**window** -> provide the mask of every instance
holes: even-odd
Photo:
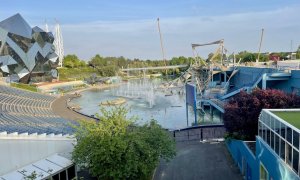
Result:
[[[268,172],[265,167],[264,167],[262,163],[260,165],[260,180],[268,180],[268,175],[269,177]]]
[[[285,138],[286,127],[282,122],[281,124],[281,135],[284,140]]]
[[[290,143],[292,144],[292,129],[289,127],[287,127],[286,130],[286,140]]]
[[[59,180],[59,174],[57,174],[51,177],[53,178],[51,179],[55,180]]]
[[[286,160],[285,158],[286,162],[285,160],[286,164],[287,164],[291,166],[292,164],[292,148],[287,142],[286,144],[286,151],[285,156],[286,154]]]
[[[266,135],[267,141],[267,143],[270,147],[271,145],[270,141],[271,142],[270,138],[271,140],[270,133],[270,129],[267,129],[266,131],[267,137]]]
[[[275,122],[275,132],[278,134],[280,134],[280,123],[277,119]]]
[[[275,142],[275,136],[274,138],[275,133],[272,131],[270,131],[270,137],[271,135],[270,139],[271,139],[270,145],[273,150],[275,150],[274,144]]]
[[[76,177],[75,169],[75,165],[72,165],[74,166],[69,167],[67,171],[68,177],[68,179],[72,179]]]
[[[297,172],[298,175],[298,171],[299,159],[299,152],[294,149],[293,150],[293,168],[295,172]]]
[[[283,160],[285,163],[285,141],[282,139],[280,139],[280,156]]]
[[[261,138],[262,136],[262,124],[259,120],[258,127],[258,134]]]
[[[61,172],[60,173],[60,180],[66,180],[67,179],[66,174],[66,170],[65,170]]]
[[[275,151],[279,156],[280,154],[279,152],[280,148],[280,140],[279,136],[275,134]]]
[[[293,146],[297,149],[299,149],[299,136],[298,132],[297,132],[293,130]]]

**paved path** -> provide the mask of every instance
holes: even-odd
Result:
[[[67,95],[58,98],[53,102],[51,107],[52,107],[53,112],[57,115],[63,118],[73,120],[80,120],[84,119],[95,120],[87,117],[77,113],[67,108],[67,100],[74,95],[65,94]]]
[[[230,156],[224,142],[207,142],[191,141],[189,142],[185,142],[177,143],[177,156],[171,161],[167,163],[162,161],[159,166],[156,170],[154,177],[155,180],[202,180],[236,180],[243,179],[239,172],[236,165],[234,165],[233,161]]]

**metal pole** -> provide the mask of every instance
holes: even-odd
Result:
[[[258,57],[256,61],[256,63],[258,63],[260,58],[261,47],[263,38],[264,30],[262,27],[261,37],[259,46]]]
[[[160,28],[159,19],[160,18],[157,18],[158,28],[159,33],[160,37],[161,50],[162,52],[163,60],[166,68],[166,63],[166,62],[164,49],[163,44],[162,36]],[[167,71],[168,73],[167,69],[165,69],[166,75],[167,77]]]

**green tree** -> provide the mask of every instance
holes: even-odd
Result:
[[[91,59],[91,61],[89,61],[89,65],[90,65],[94,67],[99,67],[106,66],[107,64],[107,63],[106,59],[102,57],[98,54],[96,56]]]
[[[97,116],[101,119],[99,122],[89,121],[81,121],[79,126],[75,127],[77,130],[75,135],[77,140],[72,156],[73,159],[79,167],[88,169],[91,174],[92,175],[101,179],[145,179],[150,177],[161,158],[168,160],[175,155],[175,144],[168,132],[164,130],[154,121],[142,126],[136,126],[133,124],[135,118],[127,118],[127,110],[123,107],[116,107],[111,110],[101,109],[101,116]]]
[[[63,66],[68,68],[72,68],[76,67],[75,68],[80,66],[81,62],[81,60],[79,60],[79,58],[75,55],[67,55],[66,57],[65,55],[63,62]]]

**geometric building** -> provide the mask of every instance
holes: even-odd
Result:
[[[53,44],[54,40],[54,35],[50,32],[46,32],[38,27],[31,28],[26,21],[22,18],[19,13],[0,22],[0,75],[5,77],[9,77],[10,81],[18,81],[24,83],[44,81],[51,81],[57,78],[58,74],[56,69],[58,65],[58,56],[55,52],[55,49]]]

